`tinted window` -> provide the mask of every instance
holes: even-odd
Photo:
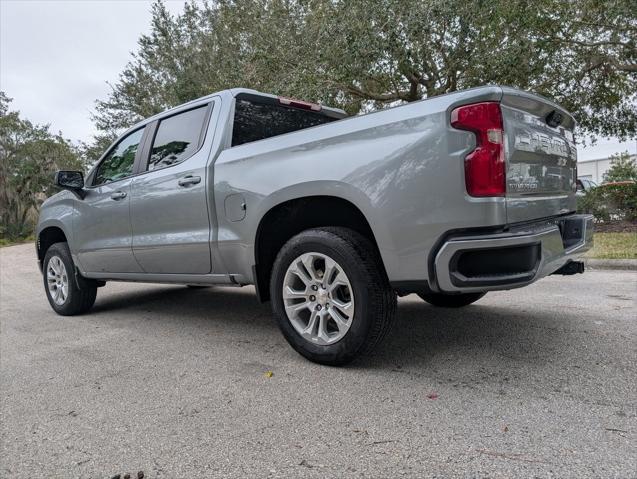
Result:
[[[319,113],[298,109],[276,104],[257,103],[246,100],[236,100],[232,142],[232,146],[235,146],[303,129],[337,120]]]
[[[153,143],[150,157],[148,165],[148,170],[152,170],[167,167],[181,162],[185,160],[198,150],[199,140],[207,109],[207,105],[199,108],[175,115],[160,121]]]
[[[95,177],[93,184],[95,186],[118,180],[129,176],[132,174],[135,156],[139,146],[144,130],[143,128],[132,133],[123,139],[113,148],[99,165]]]

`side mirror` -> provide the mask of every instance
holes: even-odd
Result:
[[[57,171],[55,175],[54,184],[62,189],[66,189],[77,193],[80,197],[84,197],[83,193],[84,181],[83,173],[80,171]]]

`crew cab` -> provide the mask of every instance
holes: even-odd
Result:
[[[576,259],[592,245],[592,216],[575,214],[577,172],[573,117],[561,107],[542,97],[505,87],[489,86],[449,94],[351,118],[341,110],[244,89],[231,89],[203,97],[147,119],[127,130],[104,154],[85,177],[80,171],[58,171],[55,182],[63,190],[45,201],[40,212],[36,247],[48,300],[57,314],[85,314],[95,302],[97,289],[108,281],[137,281],[196,285],[254,285],[258,300],[271,302],[275,319],[288,342],[310,361],[339,366],[372,349],[388,332],[395,315],[397,295],[415,293],[433,306],[464,307],[478,300],[490,291],[520,288],[548,275],[583,272],[583,264]]]

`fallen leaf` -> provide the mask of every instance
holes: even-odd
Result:
[[[509,431],[507,430],[509,430],[507,425],[505,425],[503,429],[503,433],[504,431],[505,433]]]
[[[264,375],[266,378],[270,378],[272,377],[274,373],[272,371],[268,371],[264,373]]]
[[[438,394],[436,393],[431,393],[427,395],[427,398],[432,400],[436,400],[438,398]]]

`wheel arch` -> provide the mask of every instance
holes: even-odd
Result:
[[[36,247],[38,260],[41,265],[47,250],[48,250],[51,245],[60,242],[68,242],[68,236],[61,226],[57,225],[51,225],[45,227],[39,231],[36,241]]]
[[[254,244],[254,257],[253,276],[255,288],[260,301],[269,301],[269,283],[275,258],[283,245],[292,237],[304,230],[317,227],[336,226],[351,228],[369,239],[375,247],[375,253],[380,258],[378,244],[370,223],[359,207],[352,202],[341,197],[328,195],[312,195],[285,200],[271,207],[261,218],[257,227]]]

